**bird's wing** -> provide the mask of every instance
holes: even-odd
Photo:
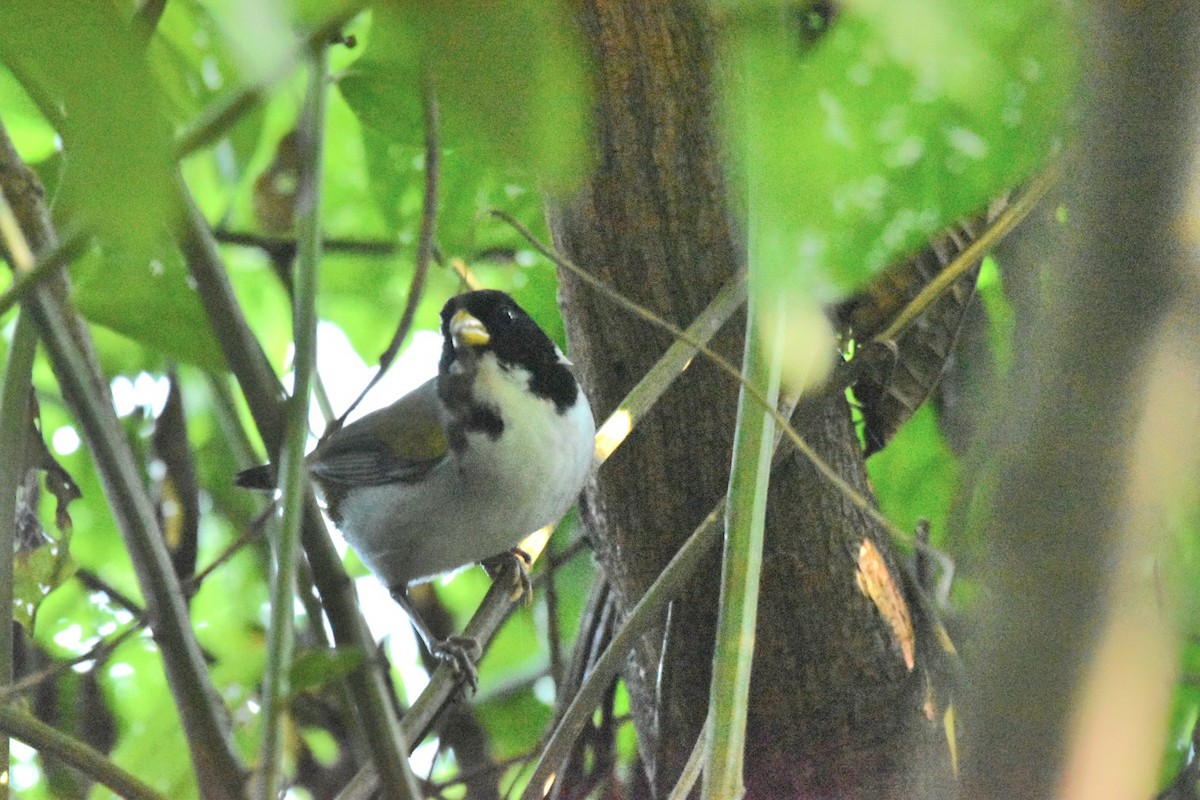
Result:
[[[322,441],[309,457],[309,467],[314,476],[325,481],[348,486],[376,485],[394,482],[413,482],[421,479],[446,456],[447,444],[443,426],[441,405],[434,378],[386,408],[374,412],[335,432]]]

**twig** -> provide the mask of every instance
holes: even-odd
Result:
[[[922,289],[920,293],[901,310],[885,330],[874,337],[875,341],[883,343],[892,342],[964,274],[991,249],[1025,219],[1050,188],[1061,179],[1062,169],[1061,162],[1056,162],[1045,171],[1036,177],[1018,200],[1009,206],[973,241],[963,250]]]
[[[660,618],[668,603],[682,592],[702,560],[721,534],[727,500],[723,498],[684,543],[624,621],[620,629],[593,664],[543,750],[536,769],[523,796],[523,800],[539,800],[548,789],[555,771],[567,756],[601,698],[608,684],[616,678],[636,640],[654,620]],[[789,451],[778,446],[785,437],[782,431],[777,429],[774,433],[775,450],[772,460],[772,469],[778,466]],[[799,405],[794,398],[788,398],[783,405],[789,418]]]
[[[58,242],[46,250],[30,269],[19,271],[11,287],[0,298],[0,317],[15,306],[45,279],[57,273],[59,268],[71,262],[82,253],[89,240],[89,235],[81,224],[71,224]]]
[[[566,756],[599,703],[610,682],[624,665],[629,652],[652,620],[660,619],[670,601],[681,593],[700,562],[716,544],[722,531],[726,503],[723,498],[690,536],[629,614],[624,624],[592,668],[587,679],[573,699],[539,758],[538,764],[522,796],[523,800],[540,800],[551,785],[555,771]]]
[[[35,690],[44,682],[58,677],[71,670],[74,666],[94,660],[100,662],[127,640],[145,629],[146,623],[144,613],[135,617],[120,633],[97,643],[90,649],[67,660],[58,661],[36,672],[26,675],[16,682],[0,689],[0,703],[9,702],[14,696]]]
[[[694,746],[675,786],[666,800],[686,800],[689,796],[693,787],[701,775],[704,754],[712,734],[712,716],[710,715],[706,720]]]
[[[279,255],[289,261],[294,255],[298,245],[295,239],[268,236],[252,232],[234,231],[219,227],[213,230],[214,239],[223,244],[256,248],[274,255]],[[388,256],[397,252],[399,246],[395,242],[322,237],[323,251],[368,256]]]
[[[10,703],[2,703],[0,707],[0,730],[25,742],[36,750],[58,759],[107,787],[120,796],[134,800],[168,800],[166,798],[131,774],[120,768],[98,751],[38,720],[27,712],[20,710]]]
[[[557,583],[555,579],[556,570],[553,557],[554,553],[552,549],[549,554],[550,568],[545,570],[545,586],[543,590],[543,596],[546,609],[547,633],[547,638],[550,651],[550,675],[556,687],[561,685],[563,674],[563,667],[561,634],[558,617],[558,602]]]
[[[283,512],[279,532],[275,540],[275,567],[271,581],[271,611],[267,639],[262,698],[263,711],[261,752],[255,788],[261,800],[275,800],[282,773],[284,697],[294,644],[294,602],[298,553],[306,480],[304,456],[316,361],[316,319],[317,274],[321,251],[320,227],[322,163],[326,93],[327,53],[322,43],[312,48],[308,86],[302,122],[303,161],[296,198],[296,215],[299,243],[293,283],[294,388],[286,409],[286,432],[283,448],[277,459],[279,488],[282,496]]]
[[[493,209],[492,214],[506,221],[541,253],[562,269],[569,271],[631,313],[668,332],[678,340],[684,341],[703,354],[740,385],[746,385],[740,371],[728,360],[678,327],[646,308],[625,297],[599,279],[542,243],[522,224],[506,212]],[[882,514],[873,503],[846,482],[800,435],[786,418],[772,406],[757,387],[747,386],[747,392],[774,420],[787,437],[813,467],[860,511],[879,525],[893,537],[902,541],[908,541],[912,535],[899,528]]]
[[[416,261],[405,307],[397,328],[388,346],[380,357],[378,370],[358,396],[337,420],[327,433],[331,433],[341,427],[350,414],[386,373],[411,329],[424,289],[430,263],[433,258],[438,207],[438,191],[440,166],[439,119],[438,105],[431,78],[426,75],[423,98],[425,131],[425,152],[424,156],[425,178],[424,201]]]
[[[18,318],[4,371],[2,392],[0,396],[0,451],[6,455],[0,462],[0,610],[0,687],[8,688],[13,681],[13,588],[14,568],[13,557],[16,529],[18,488],[24,479],[27,467],[26,444],[28,439],[29,403],[32,390],[32,372],[37,343],[36,329],[29,314],[23,310]],[[34,258],[22,234],[3,191],[0,186],[0,242],[10,254],[17,275],[24,275],[33,268]],[[10,743],[7,737],[0,737],[0,769],[6,769],[10,761]]]
[[[233,748],[228,725],[228,715],[212,685],[191,627],[183,596],[151,504],[126,439],[108,397],[107,386],[99,372],[90,333],[61,295],[42,285],[34,290],[27,306],[39,331],[64,397],[84,435],[132,561],[153,625],[154,636],[162,654],[167,679],[177,705],[198,779],[208,785],[214,797],[236,798],[241,794],[245,772]],[[0,177],[24,176],[25,193],[8,198],[25,228],[25,238],[43,247],[52,247],[56,237],[36,188],[36,180],[24,165],[0,123]]]
[[[250,527],[232,542],[225,547],[211,562],[188,579],[186,583],[186,587],[190,593],[198,590],[205,580],[217,569],[226,563],[243,548],[263,537],[265,533],[265,525],[268,519],[274,515],[274,505],[268,505]]]
[[[283,439],[283,389],[261,347],[246,323],[207,223],[182,181],[178,181],[180,202],[185,211],[180,240],[201,301],[225,358],[238,382],[258,430],[269,451],[278,452]],[[356,648],[367,654],[374,651],[374,641],[358,606],[354,588],[329,537],[324,518],[310,490],[306,492],[302,541],[336,645]],[[405,753],[388,685],[376,659],[365,658],[363,665],[345,677],[375,766],[388,774],[389,785],[403,781]]]

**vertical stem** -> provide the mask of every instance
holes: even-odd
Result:
[[[13,590],[13,562],[17,490],[22,480],[26,463],[24,444],[28,429],[26,424],[33,362],[37,339],[36,330],[29,315],[22,310],[18,319],[4,375],[3,395],[0,399],[0,451],[5,455],[0,461],[0,610],[0,686],[11,685],[13,678],[13,661],[12,610],[14,601]],[[0,798],[7,798],[10,790],[9,737],[0,737]]]
[[[753,659],[767,499],[775,428],[773,416],[756,402],[744,385],[740,390],[728,497],[720,604],[716,635],[707,726],[710,730],[701,798],[709,800],[741,797],[744,791],[743,770],[749,687]],[[767,318],[775,320],[770,364],[764,355],[763,317],[752,291],[749,302],[743,372],[748,385],[759,389],[773,408],[778,402],[782,363],[778,323],[783,319],[778,308]],[[751,253],[750,266],[753,281],[754,258]]]
[[[282,409],[283,390],[258,342],[253,338],[234,293],[207,222],[180,179],[180,203],[186,210],[181,242],[212,329],[244,395],[259,432],[270,452],[282,448],[284,425]],[[306,492],[305,515],[301,539],[336,644],[340,647],[354,647],[365,653],[374,653],[375,645],[359,608],[353,586],[327,533],[326,523],[311,493]],[[379,660],[369,659],[345,678],[354,702],[355,710],[383,786],[395,797],[401,790],[393,788],[408,784],[407,746],[394,712],[391,690]]]
[[[13,582],[13,562],[17,489],[23,480],[26,462],[24,450],[28,430],[26,425],[33,364],[37,340],[36,330],[29,315],[23,309],[19,314],[5,369],[0,405],[0,462],[0,686],[9,686],[13,679],[13,639],[12,634]],[[0,186],[0,238],[10,254],[17,274],[27,274],[34,266],[32,256]],[[11,782],[9,736],[1,736],[0,741],[0,798],[8,799]]]
[[[294,642],[294,604],[297,556],[306,486],[304,458],[308,432],[308,418],[315,368],[316,327],[315,305],[318,267],[321,251],[320,224],[322,163],[327,61],[324,46],[313,47],[302,131],[306,154],[296,200],[298,246],[293,285],[293,319],[295,352],[293,392],[286,406],[286,431],[279,460],[279,486],[283,500],[282,523],[275,541],[275,560],[271,588],[271,612],[263,690],[263,740],[257,795],[264,800],[277,798],[282,758],[281,723]]]

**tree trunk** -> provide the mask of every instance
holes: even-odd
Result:
[[[920,665],[910,672],[890,627],[856,583],[855,560],[864,537],[875,543],[897,581],[900,573],[887,535],[795,453],[780,462],[772,478],[746,757],[747,797],[924,797],[945,777],[947,761],[939,730],[923,713],[926,685]],[[640,0],[590,0],[582,4],[582,24],[594,56],[596,167],[582,192],[549,210],[556,243],[570,258],[617,290],[680,326],[688,325],[744,260],[744,249],[726,197],[715,120],[718,71],[715,31],[703,8],[688,2],[645,3]],[[584,518],[621,613],[630,610],[682,542],[726,491],[738,386],[699,357],[587,488]],[[659,631],[643,638],[625,674],[643,759],[658,795],[666,793],[678,778],[706,714],[720,575],[719,551],[714,550],[685,598],[675,603]],[[565,272],[560,278],[573,359],[598,417],[603,419],[670,344],[668,335],[631,316]],[[794,424],[845,480],[870,498],[861,452],[844,398],[839,394],[806,405]],[[744,318],[734,318],[713,345],[738,364]]]

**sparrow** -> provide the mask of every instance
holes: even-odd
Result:
[[[573,504],[592,468],[595,424],[590,405],[561,350],[512,298],[501,291],[479,290],[452,297],[441,310],[442,351],[436,376],[399,400],[325,436],[305,461],[329,517],[364,563],[405,610],[430,651],[450,664],[474,686],[480,645],[463,635],[438,640],[413,608],[407,586],[497,556],[508,557],[528,534],[559,520]],[[264,464],[239,473],[234,482],[246,488],[273,489],[274,467]]]

